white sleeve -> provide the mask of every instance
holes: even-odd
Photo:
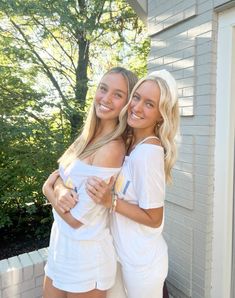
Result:
[[[90,198],[86,191],[85,187],[85,183],[79,188],[78,192],[79,200],[77,204],[70,210],[72,216],[76,219],[83,223],[83,224],[88,225],[92,224],[92,220],[103,210],[105,209],[105,207],[94,202],[92,198]],[[95,175],[103,179],[108,183],[111,177],[115,175],[117,175],[117,171],[112,173],[107,175],[108,174],[99,175],[98,173]]]
[[[133,178],[133,184],[136,196],[140,207],[145,209],[158,208],[164,206],[165,190],[165,182],[164,159],[164,153],[162,149],[154,146],[157,145],[152,145],[148,146],[143,146],[139,152],[138,157],[133,160],[132,170]]]

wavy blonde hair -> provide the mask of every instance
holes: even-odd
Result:
[[[171,172],[172,168],[175,163],[177,156],[177,147],[175,142],[175,138],[179,128],[179,110],[178,101],[177,88],[174,78],[168,73],[171,77],[170,81],[173,81],[175,84],[171,85],[169,81],[161,77],[160,75],[158,76],[154,73],[149,75],[144,78],[140,79],[133,89],[128,103],[121,112],[120,117],[123,117],[125,119],[129,105],[135,92],[141,84],[147,81],[154,81],[159,86],[160,90],[159,110],[163,119],[163,122],[157,124],[155,128],[155,135],[159,138],[162,145],[164,149],[164,162],[166,181],[168,184],[172,183],[172,176]]]
[[[99,119],[96,114],[94,100],[91,106],[89,112],[81,133],[77,138],[64,153],[59,159],[58,162],[64,167],[68,166],[76,159],[83,159],[95,153],[99,148],[113,140],[114,140],[123,135],[127,126],[126,121],[126,116],[121,118],[119,114],[118,122],[116,128],[110,133],[104,136],[94,143],[90,144],[91,141],[94,137],[99,127]],[[128,90],[127,101],[133,88],[138,80],[137,76],[132,72],[122,67],[115,67],[107,71],[103,76],[114,73],[122,75],[126,81]]]

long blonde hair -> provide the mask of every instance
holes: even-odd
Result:
[[[160,93],[159,110],[163,119],[163,121],[155,126],[155,135],[159,138],[164,149],[164,163],[166,179],[167,184],[172,182],[172,176],[171,172],[172,168],[175,163],[177,155],[177,147],[175,142],[175,138],[178,131],[179,125],[179,112],[178,99],[177,86],[175,81],[173,77],[167,70],[162,70],[151,73],[144,78],[140,79],[133,89],[128,103],[122,111],[120,117],[125,117],[129,105],[135,92],[140,85],[146,81],[154,81],[158,85],[160,89]]]
[[[124,132],[126,128],[126,116],[120,118],[120,114],[119,116],[118,123],[114,130],[110,133],[102,137],[94,143],[89,144],[94,137],[98,129],[99,125],[99,119],[96,114],[94,100],[90,108],[89,112],[81,133],[77,138],[64,153],[59,159],[58,162],[64,167],[69,166],[76,158],[83,159],[93,154],[98,149],[107,143],[121,136]],[[137,76],[132,72],[122,67],[114,67],[105,73],[103,77],[106,75],[114,73],[122,75],[126,81],[128,90],[127,101],[134,86],[138,80]]]

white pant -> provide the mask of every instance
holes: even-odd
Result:
[[[168,270],[168,256],[166,255],[149,267],[144,268],[141,270],[135,270],[135,267],[131,270],[127,270],[122,267],[119,263],[116,278],[115,285],[108,291],[107,298],[163,298],[163,288],[164,282],[167,276]]]
[[[115,283],[113,287],[107,291],[107,297],[105,298],[127,298],[126,291],[124,285],[122,272],[120,263],[117,264],[117,269]]]

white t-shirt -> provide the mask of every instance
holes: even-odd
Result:
[[[95,176],[100,177],[108,183],[112,175],[113,176],[117,175],[121,168],[114,168],[100,167],[87,164],[79,160],[75,160],[65,171],[61,166],[59,170],[61,177],[65,185],[73,189],[78,193],[79,197],[79,202],[70,211],[73,217],[83,223],[83,225],[77,229],[74,229],[61,218],[53,208],[54,219],[58,225],[59,231],[65,234],[70,238],[78,240],[99,240],[105,237],[110,234],[109,230],[108,221],[108,210],[104,207],[95,203],[88,195],[85,188],[85,185],[88,177]]]
[[[152,144],[139,144],[125,159],[122,169],[117,179],[115,186],[115,191],[119,197],[129,202],[129,203],[138,205],[144,209],[158,208],[164,206],[165,188],[164,155],[163,147]],[[163,225],[164,219],[160,227],[156,228],[152,228],[136,222],[116,212],[112,215],[111,224],[111,229],[114,240],[116,250],[121,263],[126,269],[141,266],[147,266],[156,261],[167,253],[167,246],[165,241],[162,236]]]

